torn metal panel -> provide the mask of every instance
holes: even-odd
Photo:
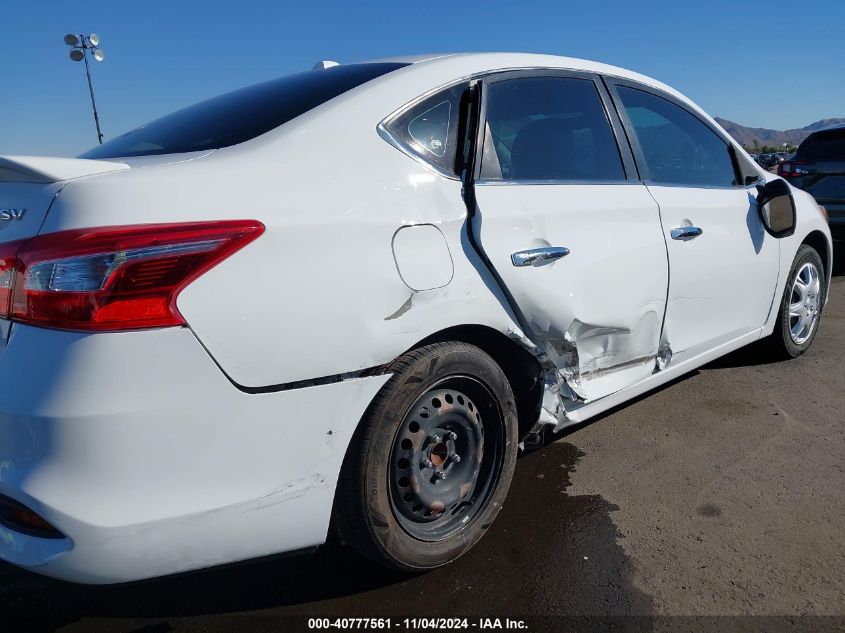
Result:
[[[600,399],[647,378],[653,373],[665,311],[668,282],[668,258],[657,205],[643,185],[613,188],[579,185],[533,187],[511,182],[507,187],[476,183],[475,193],[477,210],[472,222],[476,238],[508,294],[520,328],[535,347],[541,349],[547,372],[544,414],[561,423],[565,417],[564,407]],[[512,254],[536,248],[568,248],[568,256],[541,267],[522,267],[513,265]],[[607,236],[625,236],[610,240]]]
[[[667,346],[661,350],[656,346],[659,338],[662,314],[654,309],[643,314],[633,327],[624,327],[586,323],[575,318],[566,332],[558,336],[547,336],[541,339],[545,344],[542,348],[522,332],[512,329],[508,334],[536,358],[543,369],[544,392],[539,418],[529,434],[538,434],[546,427],[553,427],[556,431],[570,424],[567,414],[567,405],[592,401],[631,385],[652,373],[656,362],[668,361],[671,357],[671,349]]]
[[[528,435],[540,433],[544,427],[551,426],[555,428],[562,428],[567,423],[566,411],[563,405],[563,398],[572,399],[577,397],[568,386],[565,378],[545,351],[528,338],[521,330],[510,328],[507,335],[519,344],[536,358],[543,370],[544,391],[539,416]]]
[[[664,336],[661,342],[656,359],[656,371],[663,371],[670,365],[673,355],[673,351],[669,343],[665,338],[665,331]]]
[[[659,338],[662,315],[657,309],[646,311],[631,327],[587,323],[575,318],[565,332],[556,335],[550,328],[538,337],[542,347],[532,342],[531,348],[539,350],[546,362],[545,367],[556,370],[555,379],[547,378],[547,392],[553,386],[556,393],[571,401],[589,401],[617,391],[647,376],[653,369],[658,352],[657,343]],[[538,352],[533,351],[534,355],[539,359]]]
[[[385,321],[393,320],[398,318],[410,310],[413,306],[413,301],[414,293],[412,292],[408,298],[396,311],[389,315],[384,318]]]
[[[625,324],[612,324],[590,323],[575,318],[565,333],[562,348],[559,344],[553,348],[563,352],[555,362],[568,375],[568,382],[584,400],[591,400],[619,390],[649,375],[656,356],[662,318],[662,304],[643,306],[643,311],[635,320],[631,319]]]

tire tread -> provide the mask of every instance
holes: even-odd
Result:
[[[367,409],[352,439],[344,461],[336,492],[333,515],[334,526],[341,540],[366,557],[384,565],[390,557],[379,545],[366,508],[366,473],[368,469],[368,450],[373,436],[378,430],[378,420],[388,405],[404,375],[410,372],[415,365],[428,359],[435,362],[438,357],[449,352],[459,352],[475,354],[499,367],[488,354],[476,346],[460,341],[446,341],[431,343],[405,353],[390,364],[386,371],[392,375],[375,397]],[[392,567],[415,572],[414,568],[399,566],[393,563]]]

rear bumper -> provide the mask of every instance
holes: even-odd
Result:
[[[282,392],[250,395],[232,386],[188,329],[88,335],[14,325],[7,347],[0,349],[0,493],[22,503],[55,526],[67,538],[42,540],[0,526],[0,558],[31,570],[75,582],[110,583],[142,579],[315,546],[325,541],[337,477],[348,443],[364,410],[388,376],[378,376]]]

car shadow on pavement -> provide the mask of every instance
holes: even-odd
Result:
[[[764,340],[752,343],[714,360],[702,367],[702,370],[760,366],[774,364],[782,362],[787,359],[776,356],[768,346],[768,342]]]
[[[336,543],[322,547],[313,554],[250,563],[133,584],[100,587],[76,585],[48,579],[0,563],[0,611],[1,617],[32,620],[53,628],[97,617],[96,630],[137,630],[144,625],[161,627],[163,618],[174,629],[210,622],[215,614],[247,613],[275,617],[480,616],[503,615],[569,616],[647,616],[653,612],[651,599],[632,584],[632,563],[618,541],[621,537],[610,515],[619,508],[599,496],[568,496],[571,475],[583,454],[572,444],[559,441],[521,457],[508,499],[496,522],[482,541],[456,563],[416,577],[385,570]],[[637,628],[650,631],[649,617],[637,619]],[[127,624],[131,618],[132,628],[119,628]]]

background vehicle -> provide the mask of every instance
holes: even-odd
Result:
[[[377,562],[406,571],[429,570],[458,558],[482,537],[504,504],[520,441],[536,444],[543,431],[576,425],[761,337],[785,358],[805,353],[817,333],[830,277],[830,231],[812,197],[759,168],[707,114],[672,88],[627,70],[581,60],[528,54],[460,54],[319,68],[224,95],[145,125],[74,159],[0,157],[0,381],[13,387],[0,391],[0,558],[41,573],[92,584],[134,580],[321,545],[333,523],[346,541]]]
[[[831,226],[840,240],[845,237],[842,230],[845,225],[845,125],[840,125],[814,132],[803,141],[792,159],[781,163],[778,167],[778,175],[787,179],[792,184],[810,193],[818,203],[826,208]]]
[[[756,159],[756,162],[765,169],[770,169],[778,163],[778,158],[775,154],[769,153],[764,154],[759,154]]]

